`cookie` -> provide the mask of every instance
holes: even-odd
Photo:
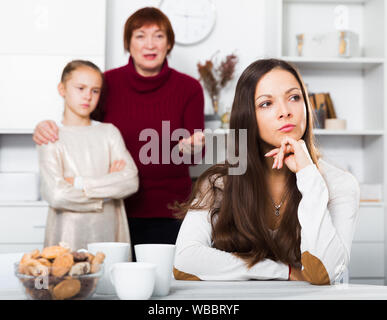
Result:
[[[40,251],[37,249],[35,249],[35,250],[31,252],[31,258],[33,259],[37,259],[40,255]]]
[[[38,260],[30,258],[24,258],[19,264],[19,273],[36,276],[47,275],[49,274],[49,270],[48,267],[40,263]]]
[[[59,246],[51,246],[43,249],[43,250],[41,253],[41,257],[47,259],[53,259],[57,258],[57,257],[70,252],[70,249]]]
[[[52,263],[48,260],[44,258],[40,258],[36,260],[38,261],[43,265],[49,267],[53,266],[52,265]]]
[[[72,252],[71,254],[73,255],[74,261],[75,262],[82,262],[87,260],[88,259],[88,255],[84,252]]]
[[[100,266],[103,262],[105,258],[105,254],[101,252],[97,252],[93,259],[93,261],[91,265],[91,273],[96,273],[100,270]]]
[[[61,277],[68,273],[71,269],[74,263],[73,256],[69,253],[65,253],[65,254],[58,256],[54,261],[52,265],[51,275],[58,277]]]
[[[81,284],[79,280],[75,279],[66,279],[61,282],[55,286],[52,292],[55,299],[60,300],[68,299],[77,295],[79,292],[81,288]]]
[[[82,275],[87,274],[90,272],[91,268],[90,263],[86,262],[79,262],[75,264],[74,264],[69,272],[69,276],[78,276]]]

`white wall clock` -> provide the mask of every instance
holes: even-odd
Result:
[[[167,15],[171,22],[175,35],[175,42],[184,45],[189,45],[197,43],[205,39],[212,31],[216,20],[216,11],[214,3],[210,0],[162,0],[159,7]]]

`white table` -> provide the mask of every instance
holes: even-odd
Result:
[[[362,285],[352,284],[343,284],[328,286],[318,286],[312,285],[306,282],[280,281],[231,281],[227,282],[221,281],[179,281],[173,280],[169,296],[151,299],[170,300],[272,300],[326,300],[324,299],[335,300],[341,299],[350,300],[366,300],[370,299],[375,300],[387,300],[387,286]],[[19,300],[26,299],[24,295],[21,291],[11,290],[0,290],[0,300]],[[94,295],[92,299],[102,299],[113,300],[118,298],[115,296],[106,296]]]

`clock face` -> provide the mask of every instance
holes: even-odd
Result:
[[[215,6],[211,0],[163,0],[160,5],[160,9],[167,15],[171,22],[175,35],[175,39],[176,43],[186,45],[193,44],[201,41],[209,35],[214,26],[216,18],[216,13]]]

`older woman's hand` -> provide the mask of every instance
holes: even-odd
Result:
[[[201,151],[205,143],[205,138],[204,134],[200,131],[196,132],[191,136],[187,138],[179,140],[179,150],[184,153],[193,154],[195,154]]]
[[[290,137],[286,137],[282,140],[280,148],[276,148],[265,154],[265,157],[273,157],[274,159],[273,168],[281,169],[284,163],[292,172],[296,173],[307,166],[313,163],[308,151],[305,143],[302,139],[298,140],[298,141]]]
[[[58,138],[58,128],[55,122],[51,120],[46,120],[38,123],[38,124],[35,128],[33,136],[33,141],[37,144],[39,145],[46,144],[49,142],[54,142],[59,139]]]
[[[115,160],[111,165],[109,171],[109,173],[117,172],[121,171],[125,168],[126,164],[127,163],[123,160]]]

